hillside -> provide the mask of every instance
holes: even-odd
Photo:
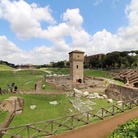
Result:
[[[15,69],[11,67],[6,65],[0,64],[0,71],[7,70],[12,70]]]

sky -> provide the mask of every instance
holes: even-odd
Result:
[[[84,51],[87,56],[96,54],[105,53],[104,54],[115,51],[123,51],[138,50],[138,0],[0,0],[0,60],[7,61],[16,65],[19,64],[30,64],[39,65],[48,64],[51,62],[56,62],[66,60],[68,60],[69,56],[68,53],[74,50],[79,50]]]

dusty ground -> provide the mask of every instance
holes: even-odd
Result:
[[[122,124],[131,119],[137,118],[138,116],[138,108],[136,109],[134,109],[129,111],[122,114],[117,115],[104,120],[97,123],[88,125],[75,130],[66,132],[62,134],[54,136],[50,136],[49,138],[107,138],[111,132],[112,131],[119,125]]]

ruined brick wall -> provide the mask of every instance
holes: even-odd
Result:
[[[109,98],[117,100],[122,100],[120,101],[127,100],[128,100],[138,97],[138,88],[134,88],[130,87],[122,86],[114,84],[110,84],[105,91],[105,93],[108,97]]]

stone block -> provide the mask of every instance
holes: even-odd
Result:
[[[23,98],[19,97],[14,96],[10,97],[9,98],[4,100],[4,101],[1,102],[0,106],[0,110],[5,111],[11,112],[15,111],[16,113],[17,114],[22,113],[24,105],[24,101]]]

